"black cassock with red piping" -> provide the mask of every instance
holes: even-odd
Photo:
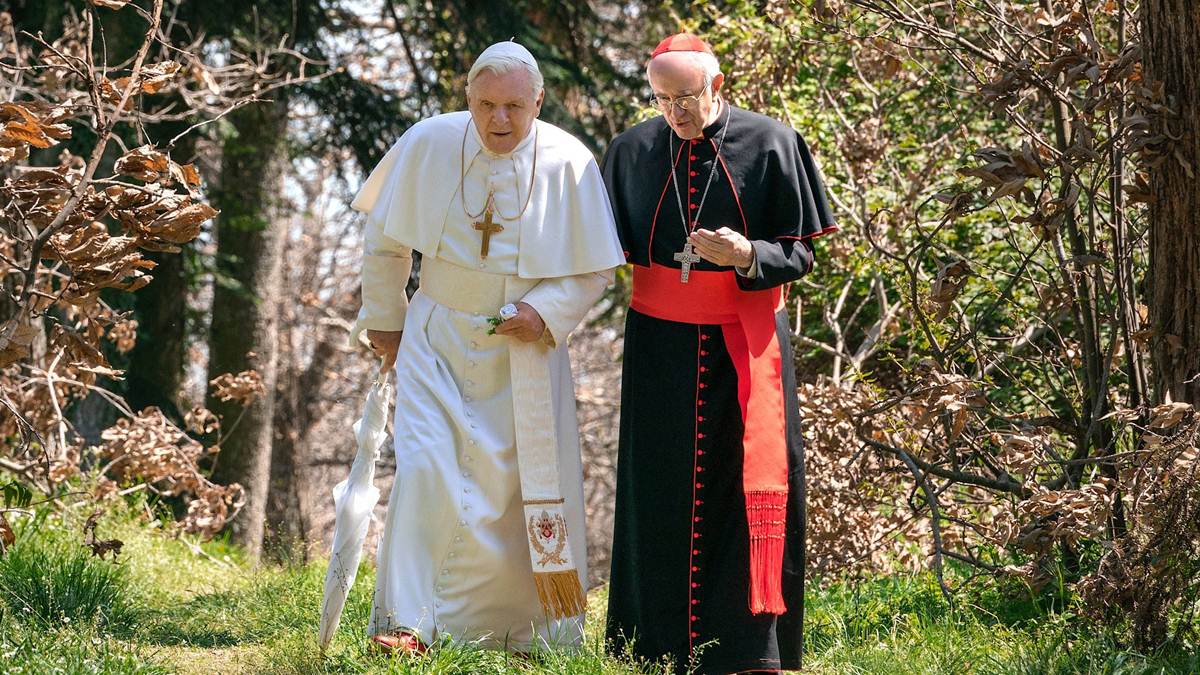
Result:
[[[787,312],[768,308],[760,319],[774,325],[775,365],[773,382],[746,377],[746,345],[729,341],[730,324],[710,322],[705,289],[725,285],[733,296],[773,293],[813,269],[812,238],[836,230],[820,174],[802,138],[794,130],[765,116],[725,105],[700,140],[680,140],[660,116],[631,128],[614,140],[601,164],[626,257],[635,266],[634,301],[626,322],[618,467],[617,501],[607,631],[611,650],[653,660],[670,657],[678,670],[711,673],[799,668],[802,648],[804,545],[804,481],[803,452]],[[786,457],[786,502],[781,498],[775,538],[783,541],[782,565],[773,562],[775,604],[751,606],[751,533],[747,506],[749,459],[764,439],[756,437],[745,407],[763,394],[783,397],[775,444]],[[750,279],[705,261],[692,265],[695,282],[679,283],[680,254],[687,239],[683,212],[702,229],[729,227],[751,239],[757,260],[757,277]]]

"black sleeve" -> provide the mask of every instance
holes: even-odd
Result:
[[[794,281],[812,270],[816,253],[811,239],[837,229],[828,204],[822,177],[802,137],[797,133],[789,131],[786,137],[772,144],[775,150],[767,154],[766,181],[771,199],[766,212],[764,238],[752,240],[759,271],[757,278],[737,277],[737,284],[744,290],[763,290]]]
[[[741,275],[736,275],[738,286],[743,290],[764,290],[794,281],[811,271],[814,260],[814,254],[811,243],[807,240],[781,238],[773,240],[751,240],[758,267],[758,275],[754,278],[748,278]]]
[[[622,145],[619,138],[611,143],[602,159],[600,168],[609,198],[615,221],[618,236],[625,256],[628,261],[632,245],[632,233],[630,229],[630,220],[628,212],[628,201],[622,191],[622,186],[618,176],[632,174],[627,170],[632,167],[621,167]]]

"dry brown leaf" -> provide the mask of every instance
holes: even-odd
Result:
[[[84,540],[84,546],[90,548],[93,556],[107,559],[107,554],[112,552],[114,560],[119,556],[124,544],[120,539],[114,539],[102,540],[97,537],[95,531],[98,521],[104,510],[97,508],[92,513],[83,526]]]
[[[30,345],[40,332],[38,327],[31,323],[26,323],[13,319],[10,323],[0,326],[0,369],[29,356]],[[11,329],[11,335],[4,337]]]
[[[0,511],[0,555],[3,555],[7,549],[15,543],[15,534],[8,522],[3,511]]]
[[[1154,429],[1166,429],[1174,426],[1184,419],[1193,410],[1193,406],[1189,403],[1183,402],[1168,402],[1155,407],[1151,411],[1151,420],[1148,427]]]
[[[113,208],[117,210],[126,210],[141,206],[154,199],[154,195],[145,188],[132,186],[114,185],[105,189],[104,193],[111,202]]]
[[[210,71],[202,65],[197,64],[193,66],[192,76],[203,84],[210,94],[214,96],[221,96],[223,91],[221,87],[216,80]]]
[[[195,407],[185,415],[185,421],[187,429],[199,435],[208,435],[218,430],[220,426],[217,416],[210,410],[201,406]]]
[[[144,93],[153,94],[158,92],[176,76],[182,67],[180,63],[172,61],[165,61],[144,67],[141,72],[140,91]]]
[[[200,177],[193,164],[181,165],[171,161],[170,168],[170,173],[172,178],[178,183],[188,189],[189,193],[195,195],[195,193],[192,189],[200,184]]]
[[[105,101],[115,106],[119,103],[130,83],[130,77],[123,77],[116,80],[102,79],[99,87],[101,98]],[[124,111],[131,111],[134,106],[136,97],[131,95],[126,99],[125,104],[122,109]]]
[[[71,137],[72,131],[69,125],[61,123],[45,124],[41,126],[42,132],[51,139],[58,140],[64,140]]]
[[[22,143],[0,139],[0,164],[23,160],[29,157],[28,153],[29,145]]]
[[[30,111],[26,105],[19,103],[10,103],[0,103],[0,121],[4,122],[15,121],[37,124],[39,119]]]
[[[114,168],[117,173],[128,175],[147,182],[154,182],[170,172],[170,161],[167,155],[148,145],[144,145],[129,151],[117,160]]]
[[[89,3],[95,6],[113,10],[119,10],[126,6],[131,0],[88,0]]]
[[[265,393],[265,387],[260,374],[252,369],[235,374],[225,373],[210,381],[215,390],[214,395],[221,401],[235,401],[241,405],[248,406]]]
[[[183,174],[184,184],[191,186],[198,186],[201,182],[201,178],[193,163],[182,165],[177,165]]]
[[[155,231],[155,235],[173,243],[181,244],[193,240],[199,235],[200,225],[216,216],[220,212],[205,203],[193,203],[173,213],[161,229]]]
[[[0,137],[29,144],[38,148],[48,148],[54,143],[36,122],[7,122],[0,131]]]
[[[136,345],[138,322],[132,319],[127,319],[116,324],[109,330],[108,335],[109,339],[113,341],[118,351],[122,353],[127,353]]]

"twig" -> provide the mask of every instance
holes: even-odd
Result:
[[[908,467],[926,497],[930,510],[930,521],[933,544],[934,570],[943,594],[949,604],[954,605],[952,592],[945,582],[943,560],[942,556],[943,546],[940,522],[941,518],[939,504],[936,496],[929,486],[925,475],[921,472],[912,458],[903,449],[897,449],[899,457]]]

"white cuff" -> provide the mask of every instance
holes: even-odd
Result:
[[[385,255],[364,255],[362,270],[362,305],[350,337],[351,344],[355,344],[360,333],[365,329],[399,331],[403,329],[408,303],[406,291],[412,260],[410,256]]]
[[[740,276],[750,279],[756,279],[760,274],[759,263],[753,248],[752,249],[752,261],[749,267],[744,268],[740,267],[735,267],[735,272]]]

